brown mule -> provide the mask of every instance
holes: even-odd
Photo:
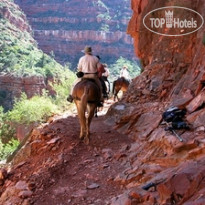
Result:
[[[77,108],[79,120],[80,122],[80,139],[84,139],[85,144],[89,144],[90,138],[90,127],[91,121],[93,117],[98,104],[100,101],[100,91],[97,85],[94,81],[95,80],[87,79],[81,79],[83,80],[76,84],[73,90],[73,94],[72,95]],[[86,118],[86,110],[88,114]]]
[[[126,92],[128,88],[130,83],[129,83],[128,79],[127,81],[124,77],[120,77],[122,78],[119,78],[113,82],[113,88],[112,92],[114,96],[114,100],[115,102],[116,98],[117,98],[119,102],[119,98],[117,94],[118,94],[121,89],[123,91],[123,95],[125,91]]]

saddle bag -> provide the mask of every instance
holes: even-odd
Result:
[[[76,75],[78,78],[82,78],[84,75],[84,73],[80,71],[76,73]]]

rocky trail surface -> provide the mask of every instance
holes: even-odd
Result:
[[[91,126],[91,141],[88,146],[79,140],[79,124],[76,113],[71,112],[49,119],[49,122],[33,130],[29,136],[25,144],[14,157],[9,167],[0,170],[0,204],[5,205],[67,205],[134,205],[138,204],[147,205],[170,205],[174,204],[197,205],[203,205],[205,202],[205,157],[204,159],[205,148],[204,131],[200,129],[194,133],[192,129],[187,131],[183,130],[177,131],[183,139],[183,142],[170,133],[165,131],[161,119],[162,110],[158,108],[157,103],[153,104],[152,113],[148,113],[139,115],[139,112],[146,112],[146,109],[150,109],[150,104],[141,104],[138,110],[134,104],[127,104],[122,101],[114,104],[110,107],[111,102],[101,111],[99,117],[93,119]],[[132,121],[124,124],[128,119]],[[137,140],[134,140],[138,131]]]
[[[4,169],[2,172],[2,180],[1,193],[0,204],[25,204],[48,205],[85,204],[110,204],[111,199],[115,196],[121,194],[124,188],[118,181],[120,173],[129,166],[129,161],[124,159],[130,147],[131,140],[125,135],[118,133],[111,126],[104,124],[105,116],[101,116],[93,119],[91,130],[91,142],[89,146],[80,141],[78,137],[80,128],[77,116],[74,114],[70,115],[66,115],[54,119],[50,119],[50,123],[36,129],[32,133],[27,143],[14,158],[13,163],[14,165],[12,169],[8,170],[8,174],[4,175]]]

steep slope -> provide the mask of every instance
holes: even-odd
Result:
[[[81,51],[85,45],[92,45],[95,53],[101,55],[103,60],[108,63],[112,63],[121,56],[130,59],[134,58],[132,40],[126,33],[126,26],[131,15],[130,4],[129,0],[115,0],[111,1],[105,0],[78,1],[74,0],[60,0],[44,1],[36,0],[38,1],[31,0],[27,1],[17,0],[16,1],[26,14],[34,32],[34,36],[38,43],[40,48],[47,53],[54,51],[56,59],[62,63],[71,62],[75,68],[77,61],[81,55]]]
[[[30,27],[24,14],[16,4],[9,0],[2,0],[0,3],[0,71],[0,105],[4,107],[6,110],[11,109],[14,102],[14,97],[20,97],[21,93],[25,92],[29,98],[36,94],[40,94],[43,89],[48,89],[51,91],[50,87],[48,84],[48,78],[50,79],[55,76],[59,76],[60,74],[64,72],[61,65],[56,62],[50,57],[37,48],[37,42],[33,39],[31,27]]]
[[[204,42],[204,26],[195,33],[181,37],[172,37],[160,36],[147,30],[143,24],[143,17],[150,11],[161,7],[172,6],[178,6],[185,7],[196,10],[204,17],[205,2],[201,0],[197,1],[148,1],[132,0],[132,8],[134,13],[128,27],[128,31],[134,39],[136,54],[141,58],[144,65],[144,72],[134,80],[122,102],[112,107],[108,115],[109,123],[114,123],[120,132],[126,133],[136,140],[136,143],[132,145],[130,157],[132,167],[127,171],[131,174],[123,176],[121,180],[127,187],[129,191],[122,195],[116,202],[117,205],[125,197],[130,204],[132,199],[137,204],[205,204],[204,175],[205,166],[204,117],[205,110],[204,105],[204,55],[205,51]],[[177,106],[181,108],[186,108],[187,112],[186,119],[190,125],[190,130],[183,129],[176,131],[182,138],[182,142],[173,134],[165,130],[166,125],[161,124],[162,120],[162,114],[169,106]],[[141,188],[145,185],[152,187],[145,190]]]

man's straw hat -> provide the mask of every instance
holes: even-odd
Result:
[[[85,46],[84,50],[81,51],[84,53],[91,54],[92,52],[92,48],[89,46]]]

